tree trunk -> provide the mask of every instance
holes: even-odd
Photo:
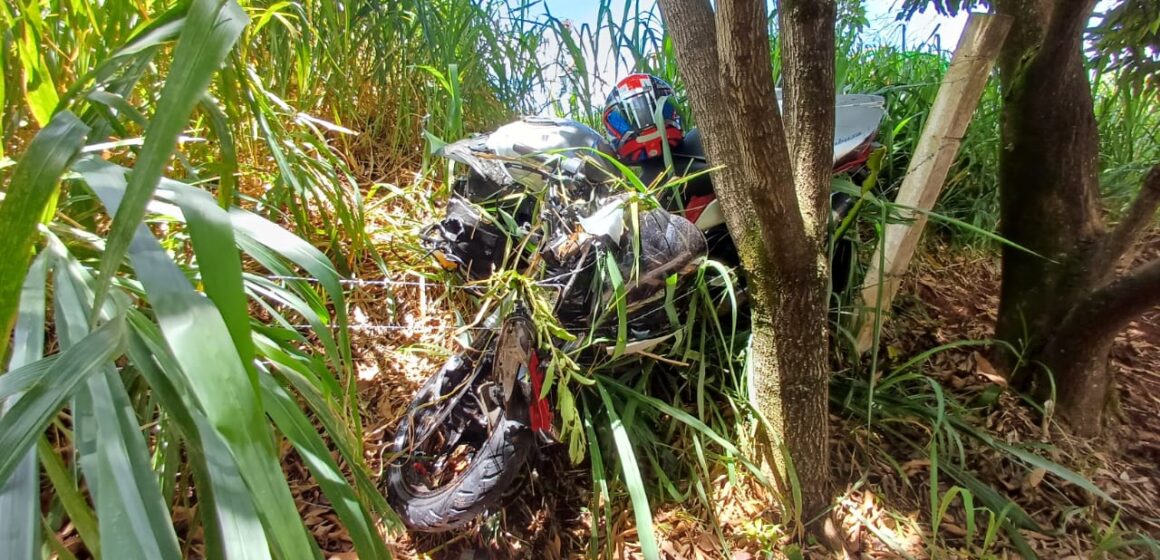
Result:
[[[1036,358],[1053,376],[1054,384],[1040,383],[1036,388],[1040,399],[1056,398],[1059,412],[1079,436],[1096,437],[1101,432],[1104,407],[1111,400],[1113,384],[1107,365],[1109,351],[1116,335],[1134,318],[1149,308],[1160,304],[1160,260],[1156,260],[1094,291],[1073,307],[1060,325],[1052,333],[1049,341]],[[1160,166],[1152,174],[1160,179]],[[1154,184],[1160,187],[1160,180]]]
[[[1083,8],[1061,6],[1058,11],[1033,0],[998,0],[997,10],[1016,17],[998,63],[1004,90],[1000,167],[1001,236],[1042,256],[1038,257],[1008,246],[1003,247],[1001,302],[996,332],[997,337],[1032,355],[1041,350],[1051,329],[1091,287],[1084,268],[1089,253],[1103,231],[1098,196],[1098,132],[1088,80],[1083,68],[1080,32],[1094,0],[1085,0]]]
[[[713,173],[713,182],[752,292],[753,339],[751,356],[758,409],[769,422],[775,442],[784,445],[792,459],[803,501],[802,520],[820,520],[832,501],[828,455],[828,396],[826,300],[828,273],[824,250],[828,179],[832,156],[833,114],[834,2],[782,1],[781,18],[786,75],[785,101],[787,126],[783,127],[774,89],[764,0],[718,0],[716,13],[707,0],[660,0],[661,11],[669,28],[696,120],[702,130],[709,161],[725,167]],[[781,475],[787,472],[780,451],[771,455]]]
[[[1152,263],[1114,281],[1116,263],[1151,223],[1160,199],[1160,167],[1154,168],[1128,214],[1112,232],[1106,232],[1101,214],[1098,174],[1099,143],[1090,84],[1083,64],[1082,33],[1095,0],[996,0],[997,11],[1016,18],[998,62],[1004,95],[1000,165],[1001,235],[1040,256],[1007,246],[1003,248],[1001,298],[995,337],[1011,345],[1015,352],[1001,351],[998,360],[1021,387],[1032,387],[1040,399],[1056,398],[1056,408],[1077,434],[1092,436],[1099,433],[1104,409],[1114,387],[1106,362],[1114,337],[1134,317],[1160,302],[1160,263]]]

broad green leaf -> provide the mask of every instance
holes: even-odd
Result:
[[[83,389],[78,390],[74,404],[74,435],[85,444],[77,449],[78,461],[82,466],[100,521],[101,553],[108,558],[174,558],[180,556],[178,541],[155,474],[150,465],[148,447],[140,430],[120,373],[112,363],[105,363],[99,372],[88,378]],[[88,306],[92,299],[93,276],[66,253],[59,256],[55,287],[56,301],[55,325],[62,348],[67,349],[87,334],[90,322]],[[58,244],[52,243],[54,252],[59,252]],[[81,422],[85,433],[80,436]]]
[[[708,437],[728,451],[740,453],[736,446],[694,416],[665,402],[632,389],[608,377],[602,376],[595,376],[601,385],[609,387],[629,398],[636,400],[655,408],[661,412],[671,416],[676,420],[689,426]]]
[[[970,434],[989,446],[1016,457],[1031,466],[1037,468],[1042,468],[1048,472],[1088,492],[1105,500],[1114,505],[1120,505],[1117,501],[1087,478],[1060,464],[1013,445],[1006,444],[964,421],[960,417],[952,416],[950,420],[957,428]]]
[[[154,115],[144,134],[146,141],[137,157],[134,170],[125,189],[125,203],[118,206],[101,260],[100,273],[95,292],[95,306],[99,307],[105,296],[113,276],[119,267],[144,216],[146,207],[176,146],[178,137],[187,124],[193,110],[208,86],[213,75],[224,61],[249,19],[234,0],[193,0],[174,51],[174,57]]]
[[[129,343],[128,354],[147,380],[152,391],[187,443],[185,450],[191,464],[198,492],[199,511],[206,533],[207,557],[223,557],[231,559],[266,560],[270,558],[270,549],[257,512],[232,454],[195,404],[191,389],[185,383],[185,377],[167,347],[159,328],[138,311],[129,310],[128,319],[133,329]]]
[[[53,296],[55,331],[62,349],[67,349],[89,335],[90,309],[91,299],[85,279],[92,276],[84,270],[74,269],[76,263],[62,243],[53,236],[48,236],[45,251],[54,255],[56,261]],[[69,404],[72,426],[73,461],[80,469],[87,481],[88,490],[94,504],[100,501],[103,489],[99,469],[99,446],[97,440],[97,423],[92,402],[92,394],[88,389],[87,382],[75,391]],[[104,364],[101,369],[109,366]]]
[[[1032,250],[1007,239],[999,234],[984,229],[940,213],[920,208],[897,204],[892,204],[898,208],[908,210],[926,215],[929,218],[949,224],[964,229],[981,237],[1013,248],[1032,256],[1040,258],[1050,262],[1056,262],[1051,259]]]
[[[121,354],[125,343],[125,330],[123,317],[115,317],[63,352],[42,378],[37,380],[0,420],[0,481],[6,481],[26,452],[71,395],[88,376],[99,372],[100,368]]]
[[[39,466],[35,451],[29,449],[13,475],[6,483],[0,485],[0,558],[33,558],[40,546],[40,499]],[[13,353],[8,367],[13,368],[40,363],[51,364],[56,360],[43,360],[46,326],[46,305],[45,294],[49,259],[47,253],[43,253],[32,262],[21,292],[18,316],[14,331]],[[10,399],[0,391],[0,415],[4,414],[15,402],[19,395],[13,394]],[[0,376],[0,384],[16,376],[10,371]],[[27,376],[30,381],[36,378]]]
[[[0,68],[8,68],[8,56],[7,49],[0,49]],[[5,80],[0,79],[0,99],[7,99],[6,94],[6,87]],[[0,137],[7,137],[4,133],[4,127],[5,123],[0,118]],[[0,160],[4,159],[4,150],[3,143],[0,143]]]
[[[590,407],[586,407],[586,412],[583,422],[587,437],[593,483],[593,496],[590,502],[591,506],[603,504],[603,523],[592,523],[590,551],[595,551],[603,548],[606,552],[605,556],[611,559],[612,546],[600,546],[598,530],[600,526],[611,528],[613,523],[611,506],[612,501],[599,441],[592,423],[593,414]]]
[[[241,259],[235,242],[229,214],[217,205],[215,200],[205,191],[191,188],[183,190],[175,199],[185,217],[206,295],[213,301],[225,321],[231,337],[243,364],[251,364],[254,356],[254,346],[251,338],[247,299],[243,289]]]
[[[598,383],[597,388],[604,404],[619,457],[622,474],[631,499],[638,537],[642,554],[646,560],[660,560],[647,492],[640,474],[636,456],[627,432],[618,415],[613,402],[604,387]]]
[[[13,172],[4,198],[0,205],[0,255],[5,255],[0,260],[0,356],[5,355],[11,327],[28,264],[31,249],[37,237],[36,228],[43,211],[56,190],[58,181],[66,167],[84,145],[89,129],[71,113],[62,110],[31,141]]]
[[[342,372],[347,380],[352,374],[349,342],[345,337],[347,321],[345,300],[340,278],[332,263],[321,251],[274,223],[253,213],[237,208],[230,208],[229,212],[239,248],[276,274],[291,276],[295,274],[292,268],[285,266],[283,259],[300,267],[319,283],[329,297],[333,306],[340,338],[336,339],[326,328],[316,332],[330,357],[336,370]],[[328,319],[326,303],[311,288],[294,290],[298,295],[312,307],[320,320]],[[163,180],[159,196],[175,201],[195,188],[176,181]]]
[[[1016,503],[1003,496],[991,486],[981,481],[974,475],[948,461],[943,467],[949,475],[958,481],[964,486],[987,507],[993,511],[1007,511],[1007,520],[1016,526],[1038,532],[1043,532],[1042,528]],[[1008,531],[1016,531],[1015,527],[1008,527]]]
[[[12,397],[12,402],[16,401],[20,394],[36,383],[50,370],[58,359],[60,355],[52,355],[12,370],[0,376],[0,400]]]
[[[263,414],[252,372],[244,366],[221,314],[210,300],[197,292],[147,228],[140,224],[128,252],[137,276],[147,293],[162,332],[199,405],[234,457],[277,555],[284,558],[294,558],[318,546],[306,534],[275,453],[269,428]],[[87,159],[74,166],[112,214],[120,206],[125,180],[123,169]]]
[[[168,509],[162,498],[156,475],[150,468],[147,449],[120,376],[113,368],[107,366],[103,372],[90,377],[89,382],[97,425],[98,469],[102,491],[96,502],[101,537],[102,553],[106,558],[179,558],[181,554]]]

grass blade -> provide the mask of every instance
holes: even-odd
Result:
[[[192,391],[183,384],[184,376],[172,374],[181,368],[168,350],[158,327],[138,311],[131,310],[127,316],[133,331],[129,343],[129,355],[147,380],[151,389],[186,441],[185,451],[189,457],[198,491],[199,510],[206,533],[207,557],[222,557],[234,560],[267,560],[272,557],[260,519],[233,457],[228,448],[194,403]]]
[[[374,520],[362,505],[330,455],[330,451],[309,420],[299,409],[293,398],[269,374],[260,376],[263,401],[267,412],[286,436],[294,445],[333,507],[345,527],[349,532],[356,549],[361,557],[391,559],[376,528]]]
[[[95,290],[94,307],[100,307],[114,274],[124,258],[138,226],[144,217],[146,207],[176,146],[178,136],[186,125],[194,108],[207,88],[213,75],[224,61],[249,19],[235,1],[194,0],[190,6],[174,54],[170,73],[162,89],[157,109],[144,134],[146,141],[136,159],[136,165],[125,189],[125,203],[117,208],[101,261],[99,278]]]
[[[128,252],[136,273],[149,297],[163,335],[185,376],[185,380],[215,431],[219,434],[234,457],[272,544],[283,558],[296,557],[306,550],[317,550],[317,545],[305,532],[273,447],[271,434],[263,414],[253,374],[242,362],[223,318],[212,302],[194,290],[187,279],[147,228],[140,224]],[[124,169],[90,160],[78,163],[76,169],[113,214],[119,206],[125,183]]]
[[[646,560],[659,560],[659,554],[647,492],[640,473],[638,464],[626,428],[618,416],[611,398],[599,382],[596,386],[604,403],[620,460],[621,469],[625,483],[630,495],[641,551]]]
[[[76,480],[59,455],[43,435],[37,443],[37,453],[46,475],[56,493],[62,507],[86,547],[92,551],[97,551],[97,558],[99,559],[100,544],[99,533],[95,514],[80,491]]]
[[[181,556],[176,535],[155,474],[150,468],[148,452],[123,384],[118,374],[113,368],[106,366],[103,373],[92,376],[89,381],[97,427],[98,449],[97,453],[101,492],[96,498],[96,508],[100,523],[102,554],[108,558],[177,558]]]
[[[623,355],[628,336],[627,325],[626,294],[626,287],[612,252],[607,252],[605,260],[605,270],[608,275],[613,291],[614,303],[617,319],[617,336],[613,354],[613,358]],[[635,231],[632,235],[638,235]]]
[[[59,113],[33,138],[13,172],[5,197],[0,205],[0,254],[5,255],[0,261],[0,357],[5,354],[32,246],[37,237],[36,228],[44,210],[56,191],[58,181],[69,163],[84,145],[89,129],[71,113],[64,111]]]
[[[254,347],[250,332],[250,324],[247,301],[243,288],[241,263],[228,213],[217,205],[215,200],[207,192],[192,188],[183,190],[176,200],[185,217],[206,295],[212,300],[220,313],[243,364],[252,370]],[[251,371],[250,377],[256,380],[256,373]]]
[[[7,481],[18,463],[23,459],[24,454],[67,400],[84,380],[123,352],[125,340],[124,318],[119,316],[100,327],[63,352],[42,378],[38,379],[0,420],[0,481]]]
[[[0,487],[0,558],[32,558],[39,549],[41,532],[40,522],[39,467],[35,451],[30,449],[22,460],[11,478]],[[13,353],[9,364],[9,368],[42,362],[46,329],[45,290],[49,259],[43,252],[30,267],[22,289],[18,316],[14,333]],[[19,396],[13,395],[11,403],[0,395],[0,415],[6,412]],[[6,381],[14,375],[11,371],[0,376],[0,382]],[[44,362],[52,364],[54,360]]]

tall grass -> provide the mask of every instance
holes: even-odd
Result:
[[[901,182],[952,53],[930,44],[909,50],[893,45],[865,46],[851,50],[845,76],[845,89],[854,92],[879,93],[887,98],[887,115],[880,132],[880,139],[888,148],[888,157],[882,173],[882,181],[888,193]],[[1156,131],[1160,102],[1156,89],[1124,84],[1118,71],[1105,69],[1092,63],[1088,71],[1093,76],[1096,116],[1100,132],[1100,153],[1101,187],[1107,208],[1114,215],[1123,210],[1138,190],[1149,163],[1160,159],[1160,136]],[[999,217],[998,172],[1000,117],[1002,99],[997,80],[992,79],[987,85],[962,142],[934,212],[973,227],[963,228],[940,221],[934,225],[953,241],[976,245],[991,245],[995,239],[982,233],[996,231]]]
[[[6,100],[6,142],[18,163],[10,169],[2,206],[5,254],[13,255],[0,272],[4,325],[0,340],[13,340],[0,390],[5,412],[0,419],[0,478],[5,510],[30,512],[6,522],[0,557],[38,557],[42,546],[66,558],[83,550],[96,557],[297,557],[321,554],[303,525],[279,460],[282,442],[296,449],[341,518],[361,555],[388,557],[378,524],[394,520],[365,465],[342,291],[332,262],[314,247],[262,217],[238,208],[230,184],[238,167],[235,125],[279,117],[275,111],[249,113],[255,120],[233,119],[248,107],[227,102],[238,94],[257,104],[272,99],[254,80],[239,92],[235,44],[245,40],[249,18],[237,3],[197,0],[145,13],[134,3],[109,2],[100,11],[85,3],[41,3],[21,12],[5,11],[6,40],[18,43],[17,64],[5,66]],[[301,269],[323,280],[324,290],[271,285],[250,273],[262,269],[280,274]],[[266,131],[264,146],[271,149],[295,137]],[[174,531],[178,509],[192,512],[181,535]],[[47,506],[41,511],[40,465],[47,476]],[[270,318],[265,324],[250,317],[250,305],[264,308]],[[66,548],[59,540],[68,526],[80,539]],[[312,332],[294,330],[287,316],[307,320]],[[203,130],[217,142],[187,146]],[[287,179],[316,169],[287,168]]]
[[[44,547],[68,558],[57,533],[70,524],[85,551],[106,556],[242,555],[296,557],[317,547],[303,530],[279,465],[276,442],[293,445],[334,506],[361,556],[386,557],[378,525],[396,526],[364,462],[341,277],[356,274],[369,262],[389,270],[368,228],[367,211],[388,196],[421,196],[429,209],[444,191],[424,181],[445,171],[429,155],[428,140],[458,138],[528,113],[549,112],[596,124],[607,75],[641,71],[660,75],[684,91],[658,9],[638,0],[596,2],[594,26],[560,20],[535,1],[487,0],[127,1],[44,0],[0,5],[3,117],[0,121],[0,172],[7,181],[0,207],[0,245],[9,258],[0,263],[0,344],[9,345],[0,386],[0,481],[0,512],[29,511],[0,529],[0,557],[23,557]],[[697,323],[673,350],[681,368],[662,365],[584,372],[596,387],[576,392],[573,428],[582,431],[593,474],[595,550],[611,543],[611,497],[632,503],[645,532],[659,501],[692,501],[714,515],[714,482],[722,471],[732,485],[749,469],[738,443],[750,437],[755,415],[747,403],[746,325],[717,320],[717,310],[737,301],[707,288],[698,292]],[[948,61],[948,52],[862,44],[857,2],[847,2],[844,13],[840,90],[885,94],[889,113],[879,136],[888,152],[879,180],[887,192],[899,183]],[[1156,91],[1128,91],[1108,78],[1096,85],[1103,177],[1110,208],[1121,208],[1138,184],[1139,164],[1159,155]],[[971,125],[937,212],[975,227],[948,229],[956,240],[989,244],[997,217],[998,89],[991,84]],[[850,415],[881,408],[936,424],[919,445],[938,456],[968,429],[954,424],[961,411],[940,397],[938,389],[907,372],[873,390],[838,378]],[[261,273],[318,277],[321,287],[270,282]],[[983,501],[1000,527],[1012,514],[1004,503]],[[197,515],[179,535],[171,523],[195,504]],[[869,214],[885,220],[890,208],[881,195]],[[932,509],[951,499],[931,487]],[[982,496],[966,473],[955,483]],[[709,266],[702,282],[731,273]],[[792,511],[793,480],[780,482]],[[48,507],[37,510],[43,472]],[[204,530],[204,550],[184,538]]]

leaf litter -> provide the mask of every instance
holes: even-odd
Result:
[[[1032,549],[1043,558],[1086,558],[1110,528],[1152,534],[1160,533],[1160,504],[1160,418],[1154,412],[1160,403],[1160,311],[1154,310],[1132,325],[1118,338],[1111,355],[1120,395],[1120,426],[1098,447],[1071,439],[1024,407],[982,353],[965,347],[932,355],[922,369],[951,395],[966,402],[992,393],[994,401],[976,421],[1002,443],[1040,445],[1047,457],[1087,476],[1124,508],[1122,514],[1041,468],[1031,469],[981,445],[966,445],[964,463],[975,476],[1021,506],[1046,532],[1021,531]],[[447,287],[417,244],[419,225],[435,212],[429,196],[387,196],[387,202],[369,201],[368,227],[388,267],[363,262],[356,274],[361,278],[402,282],[395,286],[358,286],[351,292],[352,342],[358,372],[368,464],[381,476],[385,451],[394,426],[423,379],[460,346],[453,335],[462,321],[453,313],[459,295]],[[586,558],[593,529],[612,558],[641,558],[626,496],[615,496],[610,528],[588,511],[592,485],[588,463],[572,466],[563,450],[547,447],[517,481],[499,509],[461,532],[449,534],[383,534],[396,558]],[[935,549],[939,558],[977,558],[983,528],[973,527],[973,543],[966,543],[968,521],[959,499],[940,520],[937,547],[932,548],[928,458],[853,419],[834,414],[831,446],[835,480],[852,481],[840,491],[835,508],[851,558],[928,558]],[[999,269],[995,255],[934,243],[939,247],[925,251],[905,280],[893,318],[883,326],[884,365],[901,363],[936,346],[960,340],[989,338],[997,314]],[[661,556],[667,559],[828,557],[818,545],[796,553],[772,492],[742,475],[734,484],[718,465],[710,492],[716,510],[708,513],[698,500],[653,505]],[[292,451],[286,464],[305,520],[329,558],[353,559],[349,538],[304,468],[294,467]],[[997,557],[1019,557],[1008,538],[1000,532],[989,551]],[[1160,234],[1151,237],[1137,259],[1160,253]],[[385,324],[404,327],[387,331],[358,328]],[[947,477],[941,476],[939,492],[947,491]]]

